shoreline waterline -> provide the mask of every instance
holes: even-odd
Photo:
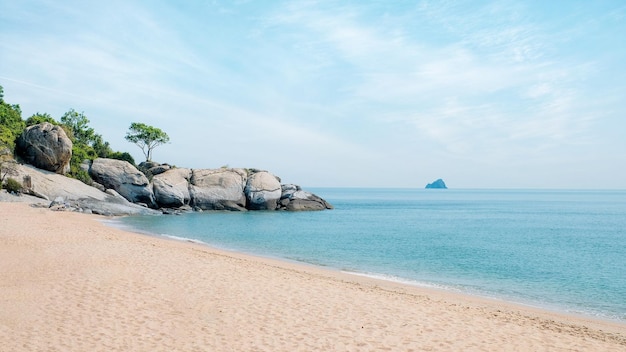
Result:
[[[461,287],[456,287],[452,285],[434,283],[426,281],[419,281],[401,277],[369,272],[362,272],[350,269],[336,267],[305,260],[258,253],[220,246],[193,238],[166,234],[153,233],[144,229],[131,227],[120,220],[124,217],[100,220],[103,224],[120,230],[158,239],[176,242],[187,243],[204,247],[212,251],[216,251],[229,256],[243,257],[251,260],[268,261],[273,265],[294,267],[298,270],[309,270],[325,272],[329,275],[339,275],[348,281],[353,280],[359,281],[364,279],[370,281],[374,286],[400,288],[402,292],[408,289],[425,290],[431,293],[437,293],[457,295],[462,299],[474,300],[482,303],[503,304],[508,306],[512,309],[528,309],[540,314],[550,315],[554,314],[566,319],[577,319],[593,321],[600,323],[605,323],[623,325],[626,329],[626,320],[599,314],[593,314],[582,311],[573,311],[564,307],[555,306],[529,300],[524,301],[518,297],[504,295],[500,296],[478,291],[473,292]],[[173,215],[163,215],[167,217]]]

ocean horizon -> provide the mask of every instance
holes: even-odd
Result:
[[[246,212],[211,211],[187,213],[179,216],[133,216],[114,219],[112,225],[137,232],[203,243],[217,248],[308,264],[411,285],[431,287],[484,297],[493,298],[560,312],[622,322],[626,321],[626,190],[501,189],[428,189],[366,188],[308,188],[335,206],[335,210],[314,212],[254,211]]]

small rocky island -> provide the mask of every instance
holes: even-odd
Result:
[[[136,167],[128,161],[104,158],[84,161],[81,167],[91,178],[89,184],[64,176],[68,172],[72,151],[72,142],[61,127],[45,122],[27,128],[16,143],[16,154],[25,165],[15,160],[2,162],[2,174],[23,184],[21,192],[49,202],[49,206],[61,210],[72,210],[107,215],[178,213],[184,211],[225,210],[237,211],[258,210],[269,210],[303,211],[333,209],[332,205],[316,195],[301,189],[298,185],[281,183],[281,179],[265,170],[246,168],[195,169],[174,167],[170,165],[153,162],[143,162]]]
[[[447,189],[447,187],[445,183],[442,179],[437,179],[437,180],[431,183],[427,184],[425,188],[428,189]]]

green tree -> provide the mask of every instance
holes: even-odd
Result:
[[[87,145],[91,145],[94,141],[96,134],[93,128],[89,127],[88,128],[89,120],[83,113],[79,113],[74,110],[75,109],[71,109],[63,115],[60,120],[62,124],[68,127],[71,133],[70,137],[73,142],[82,144]]]
[[[132,122],[125,138],[128,141],[134,143],[141,148],[147,161],[151,161],[153,148],[169,142],[169,137],[165,132],[158,128],[141,123]]]
[[[107,158],[113,159],[122,160],[126,161],[135,166],[136,166],[134,158],[127,152],[113,152],[107,156],[109,157]]]
[[[42,123],[44,122],[48,122],[55,125],[59,125],[59,124],[52,116],[47,113],[36,113],[27,119],[25,123],[27,127]]]
[[[97,134],[94,137],[92,144],[92,148],[93,148],[96,155],[101,158],[110,158],[110,156],[113,152],[113,151],[110,146],[110,143],[104,140],[101,135]]]
[[[9,104],[4,101],[3,89],[0,85],[0,151],[7,148],[11,153],[14,151],[16,138],[22,133],[25,126],[24,122],[21,117],[21,110],[18,104]]]
[[[81,165],[84,160],[92,160],[98,157],[98,154],[94,147],[94,144],[99,144],[98,146],[103,148],[104,143],[101,136],[95,133],[95,130],[89,126],[89,120],[84,113],[79,113],[71,109],[61,117],[60,121],[73,144],[72,151],[72,156],[70,162],[70,170],[69,175],[86,183],[89,184],[90,180],[89,176],[85,171],[81,169]]]

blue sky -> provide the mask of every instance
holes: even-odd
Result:
[[[165,130],[172,142],[154,150],[154,160],[192,168],[251,167],[266,169],[281,177],[284,182],[305,186],[422,187],[440,177],[452,188],[626,188],[626,2],[614,1],[184,1],[0,1],[0,83],[4,88],[6,101],[20,104],[24,119],[39,111],[58,118],[71,108],[85,113],[92,125],[117,150],[130,151],[139,162],[143,156],[140,149],[123,139],[131,122],[143,122]]]

